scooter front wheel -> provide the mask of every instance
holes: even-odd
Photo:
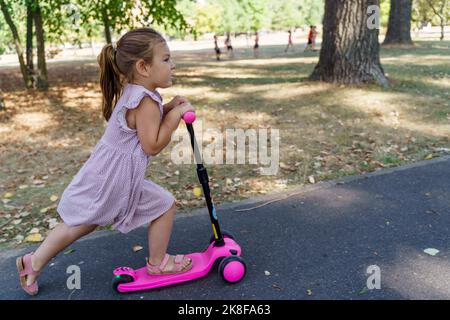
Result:
[[[224,258],[221,262],[219,266],[219,274],[225,282],[232,284],[238,283],[245,277],[246,273],[246,264],[243,258],[239,256],[231,256]]]

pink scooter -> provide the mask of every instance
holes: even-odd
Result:
[[[210,244],[205,251],[201,252],[188,254],[187,256],[192,259],[193,266],[190,270],[183,273],[170,275],[148,275],[146,266],[137,270],[127,267],[122,267],[116,268],[113,272],[113,288],[116,292],[121,293],[153,289],[185,282],[203,277],[208,274],[217,259],[222,259],[219,265],[219,274],[225,282],[232,284],[238,283],[245,277],[246,271],[246,264],[244,260],[241,256],[241,248],[234,239],[233,236],[225,231],[221,231],[216,213],[215,207],[211,199],[209,185],[209,180],[206,169],[203,165],[199,150],[196,142],[192,124],[195,120],[195,113],[188,112],[183,115],[191,139],[191,143],[196,161],[198,178],[202,186],[212,225],[213,235],[210,240]]]

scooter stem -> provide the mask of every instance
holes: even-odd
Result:
[[[187,112],[182,116],[186,123],[187,129],[189,133],[191,141],[191,145],[193,149],[195,161],[197,166],[197,174],[204,193],[207,206],[208,209],[213,231],[215,238],[215,246],[222,246],[225,244],[222,233],[220,227],[216,212],[215,207],[212,201],[211,196],[209,185],[209,179],[206,168],[202,165],[202,160],[196,140],[192,123],[195,121],[195,114],[192,112]]]

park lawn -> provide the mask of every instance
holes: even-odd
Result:
[[[302,53],[298,46],[295,51],[284,55],[282,46],[262,47],[258,58],[254,58],[251,49],[236,49],[234,60],[223,56],[223,61],[217,62],[211,50],[174,52],[176,67],[174,87],[160,91],[167,101],[176,94],[186,96],[195,107],[204,128],[264,130],[278,129],[280,136],[280,167],[276,175],[260,175],[262,164],[206,165],[211,181],[212,196],[216,204],[235,201],[271,192],[287,190],[303,185],[434,158],[450,152],[450,76],[449,41],[435,42],[416,42],[415,48],[381,48],[382,64],[393,85],[387,90],[374,85],[350,87],[307,81],[318,59],[319,52]],[[27,238],[32,230],[36,240],[42,240],[51,227],[60,221],[56,209],[61,194],[85,161],[103,133],[106,123],[101,117],[97,67],[95,59],[83,61],[48,63],[51,87],[47,93],[23,89],[18,68],[0,67],[0,75],[8,111],[0,113],[0,248],[20,245],[33,239]],[[173,193],[181,210],[204,206],[204,201],[193,194],[192,190],[198,183],[194,165],[175,165],[170,159],[172,143],[149,166],[146,176]],[[185,132],[184,123],[177,129]]]

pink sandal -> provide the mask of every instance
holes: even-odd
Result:
[[[185,261],[185,255],[176,255],[173,262],[173,266],[171,270],[169,271],[164,271],[164,269],[169,261],[170,255],[166,254],[162,261],[160,265],[151,265],[147,259],[147,266],[148,274],[151,275],[176,274],[183,273],[191,269],[192,267],[192,262],[190,258],[186,258],[189,259],[189,263],[187,266],[183,266],[183,262]]]
[[[22,257],[18,257],[16,260],[16,264],[19,275],[20,282],[23,289],[30,295],[36,295],[38,292],[38,285],[37,280],[32,284],[28,286],[26,285],[28,275],[37,276],[41,273],[33,270],[32,265],[31,257],[35,253],[33,252],[27,254]]]

